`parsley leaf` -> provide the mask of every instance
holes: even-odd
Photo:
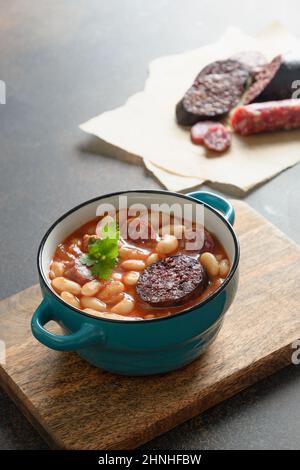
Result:
[[[82,264],[84,264],[89,267],[93,265],[94,264],[94,260],[91,259],[88,254],[83,254],[79,259]]]
[[[100,262],[96,262],[91,268],[91,272],[94,276],[107,280],[110,276],[113,269],[116,264],[116,261],[112,259],[111,260],[107,259],[107,260]]]
[[[88,246],[88,252],[82,255],[79,259],[81,263],[91,268],[91,273],[96,277],[107,280],[111,274],[113,269],[117,263],[118,251],[118,241],[120,237],[120,232],[117,225],[115,222],[107,224],[102,228],[102,239],[90,238]]]

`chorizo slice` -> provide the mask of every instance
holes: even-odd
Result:
[[[210,128],[218,125],[222,126],[221,122],[219,124],[214,121],[200,121],[198,122],[192,126],[191,131],[191,139],[194,144],[199,145],[203,145],[204,141],[204,137],[208,129],[210,129]]]
[[[76,260],[70,263],[69,263],[67,268],[64,273],[64,277],[77,283],[81,285],[81,286],[87,282],[93,280],[94,278],[92,275],[90,270],[84,265],[79,262],[79,260]]]
[[[219,124],[211,127],[207,130],[203,138],[203,143],[208,150],[211,150],[219,153],[224,152],[230,147],[231,143],[231,134],[229,130],[224,126]]]
[[[205,252],[213,252],[215,248],[215,242],[213,237],[211,233],[207,231],[204,227],[199,225],[198,227],[194,227],[186,230],[183,239],[179,242],[182,249],[186,250],[187,254],[191,256]]]

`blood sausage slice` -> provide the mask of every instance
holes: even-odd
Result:
[[[137,293],[142,300],[153,306],[158,307],[174,306],[182,304],[202,293],[207,286],[208,280],[206,272],[201,264],[195,259],[186,255],[178,255],[165,258],[151,265],[143,271],[139,279],[136,289]]]
[[[222,117],[237,105],[245,89],[246,85],[250,79],[250,71],[248,66],[238,61],[229,59],[222,61],[217,61],[205,67],[197,76],[193,84],[187,91],[182,99],[176,106],[176,114],[177,122],[182,125],[190,126],[201,120],[218,119]]]

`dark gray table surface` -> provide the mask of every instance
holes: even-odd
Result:
[[[0,79],[5,81],[7,88],[7,104],[0,106],[0,257],[0,298],[4,298],[37,282],[35,259],[38,243],[50,223],[72,206],[102,193],[131,188],[159,188],[159,184],[142,167],[101,156],[95,152],[95,141],[79,130],[78,125],[93,116],[122,104],[132,94],[142,89],[147,73],[147,64],[153,58],[194,48],[217,39],[228,25],[237,25],[252,35],[264,28],[270,21],[280,19],[294,34],[298,32],[299,4],[298,0],[265,2],[254,0],[250,2],[203,0],[154,0],[94,0],[27,2],[1,0],[0,26]],[[300,448],[299,400],[300,390],[300,367],[292,366],[198,417],[157,438],[145,447],[172,449]],[[245,200],[300,244],[299,204],[300,200],[300,165],[286,171],[247,196]],[[46,449],[46,445],[4,393],[0,390],[0,449]]]

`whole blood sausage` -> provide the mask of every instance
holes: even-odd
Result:
[[[234,131],[242,135],[248,135],[263,132],[282,130],[288,130],[300,128],[300,100],[296,99],[289,99],[291,100],[274,101],[270,102],[254,103],[244,106],[237,107],[232,113],[230,122]]]
[[[280,65],[276,73],[273,78],[264,89],[261,93],[254,101],[265,101],[278,100],[291,99],[294,92],[295,91],[294,84],[296,85],[300,78],[300,61],[299,52],[294,51],[290,51],[283,55]]]
[[[191,87],[187,91],[182,99],[176,106],[176,114],[177,122],[181,125],[190,126],[201,120],[217,119],[222,117],[237,105],[244,91],[246,84],[250,77],[250,71],[248,66],[236,60],[228,59],[229,60],[217,61],[208,65],[199,73]]]
[[[269,63],[265,65],[255,77],[254,82],[249,88],[244,95],[242,100],[244,104],[248,104],[255,101],[264,101],[262,98],[265,90],[272,81],[276,75],[281,65],[282,61],[282,56],[278,55]]]
[[[136,289],[138,295],[143,301],[153,306],[158,307],[174,306],[182,304],[198,295],[202,293],[207,286],[208,282],[208,278],[204,267],[195,259],[186,255],[178,255],[165,258],[147,267],[142,273],[137,284]]]
[[[231,142],[231,133],[227,130],[225,126],[221,125],[218,125],[208,128],[203,138],[203,143],[207,149],[217,152],[223,152],[227,150],[230,146]]]
[[[251,102],[261,102],[268,101],[289,99],[293,98],[293,94],[300,78],[300,60],[299,53],[295,51],[290,51],[284,55],[278,55],[270,63],[263,67],[261,71],[256,75],[254,84],[252,85],[244,96],[243,102],[247,104]]]

